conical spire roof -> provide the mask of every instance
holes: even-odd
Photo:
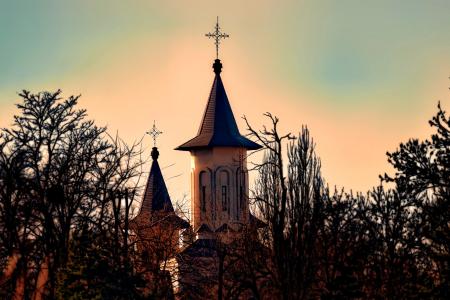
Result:
[[[183,150],[187,151],[198,148],[207,148],[220,146],[225,147],[243,147],[250,150],[255,150],[261,148],[261,146],[241,135],[238,128],[220,75],[222,66],[218,58],[213,65],[215,76],[209,98],[197,136],[176,148],[176,150]]]
[[[158,161],[159,153],[156,147],[153,147],[151,155],[152,155],[153,160],[145,191],[143,200],[141,208],[141,212],[149,212],[149,213],[157,211],[174,212],[173,206],[171,202],[170,197],[167,190]]]
[[[153,160],[147,182],[143,199],[140,210],[137,216],[133,219],[133,223],[138,226],[147,226],[153,222],[162,221],[169,223],[176,227],[185,228],[189,227],[189,223],[176,215],[161,172],[158,161],[159,153],[156,147],[153,147],[151,154]]]

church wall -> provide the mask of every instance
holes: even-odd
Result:
[[[238,223],[246,223],[248,220],[248,178],[246,166],[246,149],[234,147],[213,147],[215,148],[196,150],[191,151],[191,221],[195,230],[203,224],[208,225],[213,231],[225,223],[232,226]]]

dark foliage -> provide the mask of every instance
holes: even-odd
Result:
[[[7,291],[4,295],[7,299],[15,293],[17,297],[47,297],[52,299],[69,287],[69,283],[77,273],[78,281],[89,280],[83,277],[94,273],[96,277],[113,278],[120,273],[118,280],[132,280],[122,286],[134,286],[133,276],[128,255],[127,220],[134,194],[134,179],[140,175],[137,145],[127,146],[117,138],[110,138],[103,127],[98,127],[91,121],[86,121],[86,111],[76,108],[78,97],[72,96],[65,100],[61,100],[61,92],[33,94],[27,91],[18,94],[24,101],[17,105],[20,111],[10,129],[3,129],[0,134],[0,247],[2,270],[6,270],[0,279],[1,290]],[[82,228],[93,238],[95,231],[95,242],[86,247],[76,247]],[[93,273],[78,271],[84,265],[88,266]],[[94,257],[100,258],[97,264],[91,263]]]
[[[421,141],[413,139],[404,144],[396,151],[388,154],[388,160],[396,170],[395,176],[384,175],[381,184],[365,195],[335,191],[331,194],[324,184],[320,172],[320,161],[315,154],[313,141],[305,127],[296,139],[290,134],[280,134],[277,129],[279,119],[267,113],[273,127],[259,131],[254,129],[247,123],[250,134],[265,146],[266,154],[263,163],[254,165],[259,174],[255,191],[255,200],[259,216],[270,225],[261,237],[261,243],[271,249],[268,258],[270,270],[265,273],[276,289],[273,295],[283,299],[448,299],[450,227],[450,118],[438,105],[438,112],[429,123],[436,131],[429,140]],[[392,186],[389,190],[386,185]]]
[[[213,275],[211,289],[217,290],[219,299],[448,299],[450,233],[450,118],[439,105],[438,112],[429,122],[436,132],[424,142],[413,138],[386,156],[397,172],[382,177],[380,185],[365,194],[334,190],[330,192],[321,174],[321,163],[308,129],[304,127],[297,136],[278,133],[278,118],[267,113],[271,126],[256,131],[247,123],[250,135],[266,147],[264,160],[253,167],[258,173],[253,197],[254,213],[268,225],[263,228],[248,226],[234,242],[216,240],[211,265],[203,266]],[[172,280],[166,271],[161,273],[160,264],[171,260],[172,252],[152,265],[146,261],[171,248],[173,243],[160,233],[154,243],[153,253],[136,253],[137,236],[131,236],[130,225],[131,208],[139,191],[137,184],[142,173],[139,144],[128,146],[118,138],[109,136],[104,128],[86,120],[86,111],[76,108],[78,97],[61,98],[61,92],[34,94],[24,91],[19,96],[24,100],[18,107],[20,111],[11,128],[0,130],[0,298],[95,299],[136,299],[174,297],[171,293]],[[192,295],[202,295],[197,288],[193,286]]]

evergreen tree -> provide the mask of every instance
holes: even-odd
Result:
[[[416,230],[416,239],[421,246],[428,254],[421,262],[424,267],[428,265],[434,287],[433,292],[436,298],[449,298],[450,260],[450,118],[439,104],[437,113],[430,121],[430,126],[436,130],[429,140],[421,141],[413,138],[404,144],[400,144],[399,149],[392,153],[387,154],[390,162],[396,170],[395,176],[384,175],[386,180],[394,182],[402,196],[415,202],[421,212],[420,221]],[[425,261],[429,257],[433,262]]]

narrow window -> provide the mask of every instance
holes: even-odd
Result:
[[[244,207],[244,191],[242,186],[240,186],[240,195],[239,193],[240,199],[240,208],[243,209]]]
[[[226,185],[222,185],[222,210],[225,211],[228,209],[228,202],[227,187]]]
[[[217,184],[218,187],[222,187],[220,191],[219,189],[219,194],[221,190],[220,199],[219,197],[218,197],[221,202],[222,211],[224,212],[226,211],[230,214],[230,209],[232,209],[230,201],[230,178],[229,173],[227,170],[221,169],[223,170],[220,170],[219,176]]]
[[[208,195],[207,190],[210,191],[210,184],[208,176],[206,172],[201,170],[199,178],[200,190],[200,196],[199,194],[200,199],[200,203],[199,203],[201,211],[206,212],[206,203]]]
[[[202,186],[201,191],[201,210],[205,212],[206,210],[206,186]]]

